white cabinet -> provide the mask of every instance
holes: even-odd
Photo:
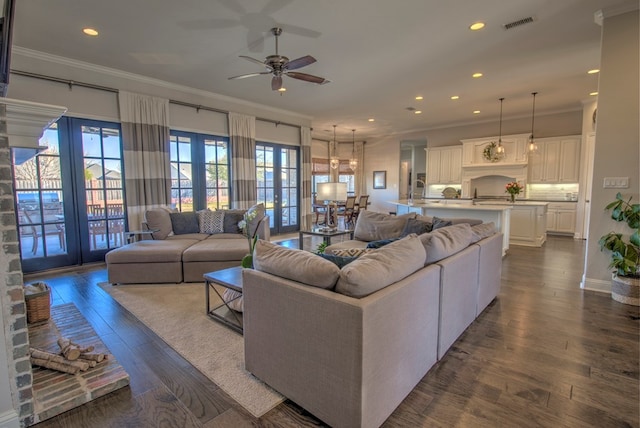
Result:
[[[561,202],[549,203],[547,215],[547,230],[549,233],[568,234],[574,234],[575,230],[576,216],[576,203],[568,202],[565,203]]]
[[[510,238],[510,244],[514,245],[531,246],[539,247],[543,245],[546,240],[547,204],[533,205],[527,204],[520,205],[517,203],[513,205],[511,213]]]
[[[454,146],[452,147],[443,147],[427,149],[427,184],[457,184],[461,183],[462,162],[462,146]]]
[[[506,165],[526,165],[527,161],[526,145],[528,134],[516,134],[514,135],[507,135],[502,137],[502,145],[505,147],[506,157],[498,162],[492,162],[484,157],[484,150],[492,143],[497,143],[498,137],[492,137],[461,140],[463,144],[463,152],[462,167],[482,167],[491,168],[497,165],[503,166]]]
[[[579,179],[580,136],[570,136],[568,137],[557,137],[541,139],[537,140],[538,149],[537,153],[529,157],[529,183],[545,183],[549,184],[558,183],[577,183]]]

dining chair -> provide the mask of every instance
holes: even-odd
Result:
[[[367,209],[369,195],[361,195],[354,211],[352,215],[352,222],[355,223],[360,212],[363,210]]]
[[[353,217],[356,207],[356,196],[348,196],[343,206],[338,209],[337,215],[343,217],[343,221],[345,225],[352,223]]]

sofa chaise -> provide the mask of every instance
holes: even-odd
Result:
[[[109,282],[113,284],[202,282],[205,273],[240,265],[242,258],[249,253],[249,241],[243,231],[238,225],[247,212],[255,213],[248,227],[248,233],[258,235],[260,239],[270,239],[269,216],[264,214],[264,206],[261,204],[248,210],[237,210],[203,211],[196,213],[179,213],[169,209],[161,208],[150,209],[145,214],[145,227],[152,231],[152,238],[128,244],[108,252],[105,257]],[[209,218],[214,218],[215,225],[209,226]]]

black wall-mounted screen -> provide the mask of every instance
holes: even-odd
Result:
[[[4,0],[3,16],[0,19],[0,96],[5,97],[7,92],[9,82],[10,70],[10,61],[12,42],[12,30],[15,0]]]

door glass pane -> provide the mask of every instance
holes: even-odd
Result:
[[[38,155],[19,165],[13,165],[18,229],[22,259],[40,258],[66,254],[66,233],[64,221],[61,171],[57,123],[50,128],[44,131],[43,136],[39,141],[40,145],[49,147]]]

